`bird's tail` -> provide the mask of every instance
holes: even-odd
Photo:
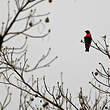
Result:
[[[86,48],[85,52],[89,52],[89,48]]]

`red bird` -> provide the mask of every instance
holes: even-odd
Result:
[[[84,31],[86,32],[86,36],[84,37],[85,49],[86,47],[85,51],[88,52],[89,52],[89,50],[92,40],[91,34],[89,30]]]

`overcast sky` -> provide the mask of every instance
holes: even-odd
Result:
[[[51,38],[49,41],[53,50],[59,57],[55,64],[55,72],[52,74],[58,73],[62,71],[64,74],[64,79],[66,84],[68,88],[73,88],[71,89],[79,90],[80,85],[81,86],[85,88],[89,87],[88,86],[88,83],[91,79],[92,81],[91,72],[96,70],[94,69],[98,66],[99,68],[98,63],[102,61],[103,62],[107,61],[106,57],[102,56],[102,54],[91,48],[89,53],[86,53],[85,50],[84,45],[80,43],[80,41],[85,35],[85,30],[90,30],[92,35],[93,39],[102,41],[101,36],[102,36],[106,34],[109,39],[110,35],[110,17],[109,13],[110,7],[109,8],[110,1],[108,0],[62,0],[58,0],[54,2],[52,17],[52,23],[51,21],[53,31],[51,35],[50,34]]]
[[[110,0],[53,0],[53,4],[51,5],[50,6],[49,10],[51,13],[49,16],[50,20],[50,24],[45,27],[50,28],[51,28],[52,32],[51,33],[47,38],[39,40],[38,39],[33,41],[33,39],[30,40],[29,45],[31,49],[32,53],[31,57],[35,58],[37,53],[40,57],[40,53],[46,52],[50,46],[52,49],[50,56],[50,58],[57,56],[59,57],[50,67],[44,70],[43,71],[42,75],[46,75],[48,81],[57,82],[60,78],[60,73],[63,72],[63,76],[64,82],[65,87],[70,89],[71,91],[75,91],[75,94],[78,94],[80,86],[81,87],[82,87],[86,90],[89,86],[88,82],[92,80],[91,72],[94,71],[96,67],[99,67],[97,63],[102,62],[106,64],[108,64],[104,62],[107,61],[107,58],[95,50],[91,48],[89,53],[85,52],[85,50],[84,45],[80,43],[80,41],[85,35],[85,30],[90,30],[92,35],[93,39],[98,40],[102,40],[100,36],[102,36],[106,34],[109,39],[110,35],[110,17],[109,13],[110,7]],[[4,1],[2,0],[1,0],[0,7],[1,7],[0,14],[1,12],[0,16],[2,19],[4,15],[3,10],[6,11],[3,6],[2,2]]]

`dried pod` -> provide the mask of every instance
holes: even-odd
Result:
[[[48,29],[48,33],[52,32],[51,31],[51,29]]]
[[[34,101],[34,98],[32,97],[29,99],[32,101]]]
[[[58,95],[56,98],[57,100],[60,99],[61,95]]]
[[[49,103],[47,102],[46,102],[43,104],[44,109]]]
[[[35,97],[38,97],[37,93],[36,95],[35,93]]]
[[[108,109],[107,105],[105,108],[106,109]]]
[[[32,8],[30,11],[31,12],[33,12]]]
[[[109,47],[109,45],[106,45],[106,47]]]
[[[52,3],[52,0],[48,0],[49,3]]]
[[[49,23],[49,19],[48,16],[45,20],[46,23]]]
[[[80,42],[82,43],[83,42],[82,38]]]
[[[95,72],[95,76],[99,75],[98,74],[98,72]]]
[[[29,25],[31,28],[33,26],[32,22],[30,22]]]

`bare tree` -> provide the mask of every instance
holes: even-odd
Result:
[[[0,80],[0,84],[7,85],[11,87],[13,87],[19,90],[20,91],[18,107],[19,110],[40,110],[45,109],[43,110],[50,109],[57,109],[59,110],[70,109],[74,108],[78,110],[78,109],[72,102],[72,97],[68,90],[64,93],[62,77],[61,75],[61,82],[57,82],[51,89],[48,84],[47,86],[46,78],[44,77],[41,79],[32,74],[30,78],[26,79],[25,74],[27,74],[27,72],[31,72],[37,69],[48,67],[57,59],[57,56],[53,57],[51,60],[46,63],[42,63],[43,61],[47,59],[50,54],[51,50],[51,48],[48,49],[47,53],[41,56],[41,57],[36,63],[34,67],[30,67],[30,64],[28,63],[27,50],[28,52],[27,43],[27,39],[30,38],[37,38],[35,39],[47,37],[51,30],[49,29],[48,28],[46,33],[41,33],[41,35],[37,35],[30,32],[38,26],[38,24],[42,23],[41,17],[45,17],[45,23],[49,23],[49,19],[48,15],[51,13],[37,14],[35,7],[39,4],[43,2],[53,3],[52,2],[52,0],[14,0],[16,7],[14,11],[14,16],[11,15],[10,6],[10,2],[12,2],[13,1],[8,1],[8,16],[7,21],[2,23],[2,26],[0,36],[0,72],[1,76]],[[6,43],[11,41],[13,38],[17,38],[18,36],[22,36],[22,40],[24,37],[24,43],[20,46],[18,47],[10,45],[10,48]],[[11,95],[9,91],[9,89],[7,89],[7,94],[4,102],[2,103],[1,101],[1,110],[4,110],[10,103],[11,99]],[[17,26],[18,28],[21,22],[22,27],[19,28],[21,29],[16,31]],[[16,39],[15,42],[17,41]]]
[[[68,89],[64,90],[64,83],[62,79],[62,72],[61,75],[61,81],[58,82],[50,88],[46,81],[46,77],[43,76],[41,79],[32,74],[30,78],[26,79],[25,75],[29,72],[31,73],[33,71],[37,69],[48,67],[59,57],[56,56],[52,58],[51,59],[51,60],[46,63],[41,63],[46,60],[50,54],[51,50],[51,48],[48,49],[47,53],[46,53],[40,57],[38,61],[36,61],[35,66],[31,67],[29,63],[28,64],[27,50],[28,52],[27,43],[27,39],[30,38],[37,38],[35,39],[47,37],[51,31],[49,28],[45,33],[41,33],[40,35],[32,33],[30,32],[33,30],[42,22],[41,18],[44,17],[45,19],[45,26],[47,22],[48,23],[49,23],[49,19],[48,15],[50,14],[49,12],[42,14],[38,15],[35,7],[44,2],[52,3],[52,0],[14,0],[14,1],[16,8],[14,11],[14,15],[12,16],[10,8],[10,2],[12,2],[13,1],[8,1],[8,16],[7,21],[2,23],[2,25],[0,35],[0,76],[1,74],[0,80],[0,84],[6,85],[10,86],[5,90],[7,90],[7,94],[4,100],[0,102],[0,109],[3,110],[8,107],[9,103],[10,104],[13,93],[10,93],[9,88],[13,87],[19,90],[20,93],[19,96],[18,110],[51,110],[74,110],[72,109],[79,110],[100,110],[109,109],[110,107],[110,103],[109,105],[110,99],[109,100],[110,89],[109,91],[110,83],[109,79],[110,77],[110,73],[109,68],[105,68],[105,66],[101,63],[99,63],[101,69],[96,69],[96,71],[92,73],[94,80],[94,82],[91,81],[90,84],[97,90],[96,95],[93,99],[91,92],[88,96],[84,96],[82,87],[80,90],[79,95],[77,99],[78,101],[79,99],[79,105],[75,105],[72,95],[69,91]],[[106,39],[106,36],[103,36],[104,44],[104,45],[98,41],[98,43],[96,43],[93,39],[93,45],[90,46],[99,51],[110,59],[110,53],[109,46]],[[24,39],[24,41],[22,45],[18,47],[16,45],[14,46],[9,45],[8,47],[7,42],[9,42],[13,39],[19,37],[17,36],[22,36],[22,39]],[[21,24],[20,30],[16,30],[16,28]],[[15,42],[17,42],[16,39]]]
[[[48,102],[58,108],[63,109],[57,103],[45,96],[45,94],[40,91],[39,84],[39,78],[33,79],[33,75],[32,78],[32,84],[25,79],[24,75],[26,72],[30,72],[37,69],[47,67],[49,67],[52,62],[58,57],[56,56],[46,63],[41,65],[42,60],[43,61],[49,56],[51,49],[49,48],[48,52],[44,55],[37,61],[36,62],[35,66],[31,68],[29,67],[27,55],[27,38],[43,38],[47,36],[50,32],[52,30],[48,29],[47,28],[47,32],[40,35],[34,35],[34,33],[29,33],[32,29],[42,22],[43,21],[39,18],[42,17],[44,17],[49,15],[50,14],[49,12],[44,14],[38,15],[35,8],[34,10],[34,8],[37,5],[43,2],[53,3],[52,2],[52,0],[21,0],[14,0],[16,7],[14,15],[15,16],[11,16],[10,6],[10,2],[14,2],[12,1],[8,1],[8,16],[7,21],[2,23],[2,26],[0,36],[0,72],[2,76],[0,82],[2,84],[4,84],[12,86],[19,89],[21,91],[20,94],[20,99],[19,110],[23,110],[28,108],[28,106],[32,108],[33,110],[33,107],[31,107],[30,101],[32,102],[33,100],[33,98],[30,99],[32,100],[26,101],[27,99],[27,97],[31,96],[36,98],[40,98],[44,100],[46,104],[43,105],[44,108]],[[7,42],[10,42],[10,40],[18,36],[20,36],[24,37],[25,41],[23,45],[19,46],[19,48],[15,46],[13,47],[5,46],[3,45]],[[16,29],[12,27],[16,26],[15,27],[19,26],[20,22],[22,25],[22,21],[24,24],[20,29],[20,30],[15,31]],[[45,19],[45,23],[49,23],[49,19],[47,16]],[[3,110],[5,108],[7,104],[3,104],[2,107]],[[51,96],[55,99],[53,95],[51,93]],[[22,100],[24,97],[24,101],[22,104]],[[28,95],[24,95],[24,93],[25,91],[25,94],[29,94]],[[46,89],[46,83],[44,83]],[[34,22],[31,20],[34,19]],[[8,91],[8,95],[9,97],[9,93]],[[6,103],[6,101],[3,102]],[[9,100],[8,104],[10,102]]]
[[[90,96],[85,99],[84,97],[86,97],[82,95],[82,88],[80,91],[79,100],[80,98],[80,103],[82,110],[105,110],[105,109],[109,110],[110,108],[110,83],[109,84],[110,80],[110,75],[109,66],[107,69],[107,67],[102,64],[104,63],[99,63],[100,67],[100,69],[96,68],[96,71],[91,73],[93,74],[92,75],[94,80],[90,82],[89,81],[90,85],[92,85],[94,88],[96,92],[97,90],[96,95],[98,95],[94,97],[95,100],[94,103],[90,103],[92,104],[88,103],[87,98],[89,101],[90,102],[90,100],[93,100],[93,97],[91,99],[91,95],[88,95]],[[109,61],[110,57],[110,52],[109,43],[108,43],[106,35],[104,36],[102,36],[103,42],[98,41],[96,42],[93,38],[92,41],[93,42],[91,46],[91,47],[102,53],[102,55],[105,55],[108,59]],[[81,41],[83,43],[84,43],[82,39]],[[106,60],[105,61],[106,63]]]

